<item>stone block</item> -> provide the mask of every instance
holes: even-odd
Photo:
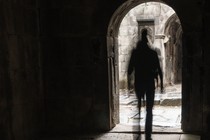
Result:
[[[121,54],[120,56],[119,54],[119,63],[121,63],[125,62],[125,55]]]
[[[74,35],[78,34],[80,35],[84,34],[88,31],[89,27],[88,28],[89,22],[88,24],[89,19],[86,19],[89,17],[85,14],[89,14],[86,12],[86,13],[83,11],[75,11],[71,9],[66,9],[62,11],[61,16],[61,20],[60,18],[61,24],[61,30],[62,34],[66,34],[68,35],[72,34]],[[71,22],[73,21],[78,21],[76,22]]]
[[[131,41],[130,40],[131,37],[125,36],[120,36],[119,39],[119,44],[120,46],[124,45],[129,46]]]
[[[160,105],[165,106],[180,106],[181,104],[181,98],[166,98],[161,100],[160,101]]]
[[[25,6],[26,7],[32,7],[36,8],[38,4],[38,1],[36,0],[21,0],[21,5]]]
[[[38,18],[37,11],[35,10],[30,10],[26,9],[22,12],[24,12],[23,14],[23,18],[24,34],[26,34],[36,36],[38,35],[38,30],[39,32],[38,27]]]
[[[127,47],[121,47],[120,50],[120,55],[123,55],[125,58],[126,54],[127,56],[129,52],[129,48]]]
[[[63,1],[59,0],[39,0],[39,7],[44,8],[58,8],[62,6],[63,5]],[[26,1],[28,0],[24,0]]]
[[[42,9],[44,10],[40,10],[40,14],[41,14],[40,18],[41,32],[42,35],[48,35],[52,36],[54,35],[58,35],[61,29],[60,16],[60,10],[58,9]]]

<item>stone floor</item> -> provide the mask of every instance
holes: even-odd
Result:
[[[161,94],[157,91],[155,99],[156,104],[153,111],[153,130],[152,139],[155,140],[198,140],[202,139],[198,135],[184,134],[181,129],[181,85],[174,85],[165,89],[165,93]],[[129,94],[125,91],[121,91],[120,98],[120,124],[116,125],[113,129],[106,133],[95,134],[70,136],[48,137],[40,138],[40,140],[145,140],[144,130],[145,114],[145,109],[146,108],[142,107],[141,112],[141,117],[139,117],[137,107],[137,101],[134,94],[127,95]],[[138,133],[141,132],[141,135]],[[139,126],[140,123],[140,128]]]
[[[177,132],[181,132],[181,85],[173,85],[175,86],[170,86],[165,89],[165,93],[164,94],[160,94],[157,89],[155,96],[155,104],[153,111],[153,126],[155,131],[166,131],[173,132],[173,131]],[[136,126],[141,125],[141,129],[144,130],[144,125],[145,121],[146,111],[144,105],[141,109],[141,116],[139,116],[139,112],[137,106],[138,102],[134,93],[129,93],[129,95],[127,91],[121,91],[120,94],[120,125],[113,129],[116,131],[125,130],[133,131],[131,130],[134,129],[130,126]]]
[[[78,136],[72,136],[54,137],[50,137],[39,139],[40,140],[145,140],[144,136],[146,135],[142,134],[139,136],[138,134],[126,133],[104,133],[102,134],[98,134]],[[153,140],[200,140],[200,136],[188,134],[153,134],[152,137]]]
[[[181,111],[180,107],[167,107],[155,106],[155,108],[153,112],[153,132],[161,132],[174,133],[174,132],[178,133],[182,133],[181,126],[181,115],[180,117],[181,112],[179,111]],[[138,115],[131,113],[133,112],[126,114],[126,109],[123,117],[121,114],[121,120],[120,124],[116,125],[117,126],[112,129],[112,132],[138,132],[139,130],[139,125],[140,123],[140,128],[142,132],[144,131],[145,115],[145,109],[143,109],[141,113],[141,119],[139,119],[139,115]],[[134,116],[136,117],[132,118],[130,118]]]

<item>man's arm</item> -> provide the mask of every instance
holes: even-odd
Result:
[[[160,86],[161,90],[161,92],[162,94],[164,90],[163,85],[163,76],[162,71],[159,64],[158,71],[158,72],[160,80],[160,84],[161,88]]]
[[[157,54],[156,52],[156,60],[158,73],[160,79],[160,83],[161,93],[165,92],[164,91],[163,84],[163,75],[162,70],[160,66],[160,62]]]
[[[130,75],[131,75],[133,71],[134,67],[134,51],[132,51],[130,59],[128,66],[128,72],[127,70],[129,76]]]
[[[130,82],[131,77],[130,79],[132,73],[134,69],[134,49],[131,54],[130,60],[129,61],[127,73],[127,77],[128,89],[130,89],[131,85],[130,84],[131,80]]]

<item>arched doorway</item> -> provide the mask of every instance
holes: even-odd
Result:
[[[162,63],[161,63],[163,68],[168,67],[166,66],[165,53],[165,48],[164,46],[166,42],[164,42],[166,38],[167,37],[163,34],[165,33],[166,26],[161,24],[159,28],[155,30],[156,26],[157,19],[148,15],[147,18],[143,17],[140,16],[140,18],[136,20],[136,27],[130,30],[133,34],[137,34],[134,37],[127,39],[131,41],[129,42],[128,40],[127,45],[131,45],[130,50],[127,48],[125,48],[124,53],[128,53],[127,57],[122,58],[125,63],[119,63],[120,60],[121,62],[121,56],[119,49],[120,45],[122,45],[122,40],[126,41],[126,37],[121,40],[119,35],[122,21],[129,11],[135,7],[139,5],[146,4],[147,4],[151,1],[144,2],[146,1],[141,1],[139,2],[129,2],[122,5],[114,14],[109,26],[107,38],[108,52],[109,74],[109,78],[110,100],[110,120],[111,120],[110,124],[112,127],[119,123],[120,122],[119,117],[119,89],[125,88],[126,90],[126,78],[122,79],[123,75],[120,71],[123,65],[124,65],[124,77],[126,77],[126,66],[127,58],[129,58],[129,54],[128,52],[133,48],[136,43],[138,39],[138,33],[142,26],[149,26],[149,28],[153,34],[153,39],[151,39],[154,45],[160,46],[159,48],[155,48],[160,52],[160,57],[163,57]],[[164,18],[164,23],[169,23],[171,22],[167,22],[169,18],[173,15],[173,13],[169,13],[168,18]],[[155,1],[157,2],[153,2],[153,4],[158,3],[158,2],[165,5],[162,1]],[[166,74],[165,72],[165,76],[166,78]],[[165,69],[164,72],[166,71]],[[119,74],[121,73],[122,75]]]

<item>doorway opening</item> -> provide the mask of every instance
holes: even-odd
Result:
[[[137,42],[140,38],[141,29],[147,28],[149,32],[150,47],[157,51],[162,69],[164,80],[165,94],[160,94],[160,88],[156,88],[155,99],[155,104],[153,112],[153,123],[154,131],[168,131],[181,132],[182,94],[182,29],[180,21],[177,15],[173,9],[167,5],[161,2],[145,2],[132,7],[127,13],[124,13],[123,19],[118,21],[118,32],[115,34],[110,31],[110,39],[108,36],[108,43],[112,46],[110,51],[115,55],[111,56],[109,61],[113,63],[114,67],[112,69],[113,73],[112,82],[112,92],[116,94],[111,97],[116,100],[112,100],[113,111],[111,116],[114,123],[119,124],[114,130],[129,130],[134,131],[133,126],[141,124],[144,128],[146,110],[143,106],[141,110],[141,116],[138,115],[137,100],[135,94],[134,85],[132,89],[128,89],[127,69],[132,49],[136,47]],[[132,77],[132,81],[134,81]]]

